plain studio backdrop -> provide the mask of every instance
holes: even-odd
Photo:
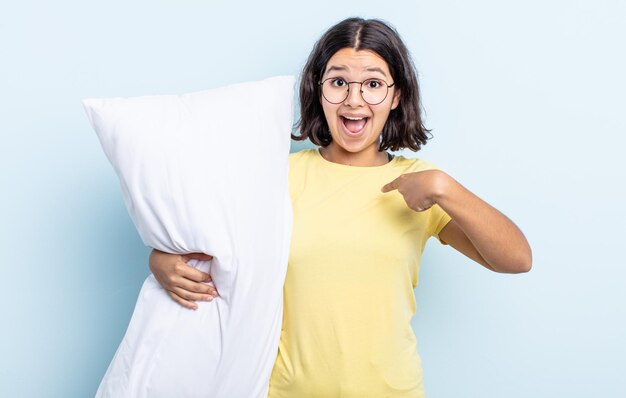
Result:
[[[416,291],[417,313],[413,321],[423,363],[428,398],[626,397],[626,386],[620,381],[626,369],[626,262],[622,253],[625,235],[626,169],[621,156],[625,146],[626,3],[619,0],[477,1],[320,1],[310,2],[266,1],[123,1],[93,2],[62,0],[51,2],[27,0],[0,4],[0,184],[1,332],[0,345],[0,397],[92,397],[125,331],[142,281],[148,274],[148,249],[142,244],[123,205],[120,187],[80,104],[81,98],[185,93],[282,74],[299,74],[315,40],[331,25],[348,16],[379,17],[394,24],[409,47],[418,69],[427,124],[435,137],[416,155],[435,163],[514,220],[526,234],[533,248],[534,268],[528,275],[495,275],[432,239],[427,246]],[[246,123],[246,111],[255,103],[241,103],[241,117],[232,123]],[[225,150],[237,157],[237,139]]]

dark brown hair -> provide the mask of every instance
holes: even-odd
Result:
[[[409,53],[396,30],[388,24],[380,20],[374,19],[348,18],[331,27],[316,43],[302,72],[299,97],[301,106],[301,116],[296,126],[301,135],[291,135],[294,140],[301,141],[309,138],[313,144],[326,147],[332,140],[320,100],[319,82],[331,57],[338,51],[345,48],[352,48],[357,51],[362,50],[370,50],[382,57],[387,63],[396,88],[401,90],[399,106],[390,113],[383,129],[379,150],[390,150],[395,151],[405,147],[417,152],[431,136],[422,121],[419,89],[416,70]]]

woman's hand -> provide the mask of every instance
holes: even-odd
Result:
[[[149,260],[150,269],[159,283],[168,293],[172,299],[184,307],[195,310],[198,307],[195,301],[211,301],[218,295],[215,287],[206,283],[211,281],[210,275],[195,268],[187,264],[190,259],[194,259],[202,261],[209,261],[214,257],[201,253],[194,253],[183,255],[169,254],[153,248]]]
[[[437,204],[453,219],[438,233],[441,239],[460,252],[491,270],[504,273],[517,273],[528,272],[532,266],[532,254],[529,244],[520,229],[502,213],[472,193],[443,171],[435,170],[424,171],[404,174],[384,186],[381,191],[387,192],[397,189],[412,210],[423,211]]]
[[[446,179],[445,173],[437,170],[422,171],[403,174],[391,182],[382,187],[382,192],[386,193],[396,189],[402,195],[405,201],[410,208],[418,212],[424,211],[436,204],[438,195],[445,189]]]

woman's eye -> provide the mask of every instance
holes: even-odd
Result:
[[[345,80],[341,79],[336,79],[332,80],[332,85],[336,87],[342,87],[346,84]]]
[[[379,88],[383,85],[382,84],[380,81],[376,80],[368,80],[366,84],[367,87],[373,89]]]

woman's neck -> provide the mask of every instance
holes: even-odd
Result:
[[[342,148],[337,148],[331,144],[327,147],[320,148],[320,153],[323,158],[330,162],[352,166],[363,167],[380,166],[389,162],[389,157],[387,153],[388,152],[375,150],[376,151],[363,151],[354,153],[347,151]]]

